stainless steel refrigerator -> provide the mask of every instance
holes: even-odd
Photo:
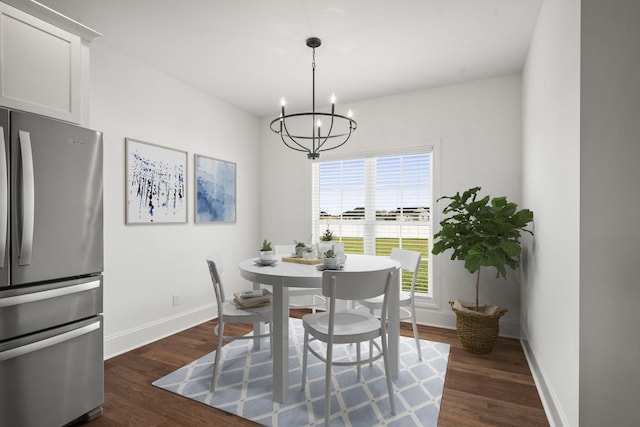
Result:
[[[104,393],[102,296],[103,286],[103,188],[102,133],[28,113],[0,109],[0,426],[60,426],[83,416],[101,415]]]

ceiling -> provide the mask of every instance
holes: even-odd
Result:
[[[339,104],[455,83],[520,72],[524,63],[542,0],[254,0],[37,0],[43,4],[103,34],[93,42],[107,46],[261,118],[279,115],[280,98],[286,97],[288,111],[307,110],[311,107],[311,50],[304,43],[312,35],[322,40],[322,45],[316,49],[316,104],[325,106],[333,92],[337,98],[337,111],[342,112]]]

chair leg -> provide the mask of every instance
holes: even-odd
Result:
[[[262,338],[258,338],[257,336],[259,335],[263,335],[264,333],[263,327],[263,323],[259,322],[254,322],[253,325],[254,334],[256,330],[257,331],[258,331],[256,335],[253,339],[253,350],[259,350],[261,345],[261,342]]]
[[[333,343],[327,343],[326,363],[325,382],[325,427],[329,427],[331,412],[331,400],[330,396],[332,376],[332,363]]]
[[[308,350],[308,344],[309,334],[306,330],[304,334],[303,355],[302,373],[301,384],[301,389],[304,389],[306,385],[307,362]]]
[[[220,370],[219,367],[221,361],[220,356],[222,351],[224,331],[224,323],[219,320],[217,327],[216,325],[217,344],[211,382],[210,391],[212,394],[215,390],[218,375]]]
[[[361,378],[361,367],[360,363],[361,359],[361,343],[357,341],[356,346],[357,362],[358,362],[356,366],[357,366],[357,378],[360,382]]]
[[[418,354],[419,361],[422,361],[422,355],[419,335],[418,334],[417,324],[416,320],[415,307],[412,303],[411,305],[412,327],[417,350]]]
[[[369,345],[369,367],[372,367],[373,349],[373,340],[370,340]],[[374,309],[372,308],[370,308],[370,314],[373,315],[374,313]]]
[[[394,416],[396,414],[395,405],[393,386],[391,374],[390,362],[388,356],[388,348],[386,336],[383,332],[381,338],[384,363],[389,397],[391,412]]]
[[[270,353],[270,357],[273,357],[273,349],[272,345],[273,341],[273,331],[272,322],[273,321],[269,322],[269,333],[270,337],[268,338],[270,339],[269,343]],[[265,325],[266,327],[266,322]]]

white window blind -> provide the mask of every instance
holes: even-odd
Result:
[[[430,294],[428,269],[430,257],[431,216],[430,211],[432,204],[432,158],[431,151],[413,154],[379,156],[335,161],[315,162],[312,167],[313,200],[312,205],[313,238],[316,242],[328,227],[333,232],[335,237],[344,244],[346,253],[378,255],[390,255],[392,248],[398,247],[421,252],[422,258],[416,291]],[[410,274],[403,279],[403,287],[410,285]]]

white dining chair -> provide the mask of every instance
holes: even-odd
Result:
[[[400,320],[411,320],[413,332],[419,360],[422,360],[422,355],[416,320],[415,307],[415,287],[421,256],[422,255],[418,252],[393,247],[390,258],[401,263],[402,269],[412,273],[412,279],[409,291],[400,291],[399,301],[400,315]],[[374,298],[357,301],[356,308],[363,307],[368,309],[371,314],[382,308],[383,301],[381,297]]]
[[[223,286],[220,277],[219,271],[214,258],[208,257],[207,262],[216,298],[218,313],[218,321],[214,332],[217,337],[217,344],[216,349],[210,389],[212,393],[215,391],[216,384],[221,368],[221,354],[223,350],[223,340],[251,339],[259,339],[270,337],[272,331],[269,324],[269,334],[251,335],[225,335],[224,332],[225,325],[231,323],[270,323],[272,318],[272,308],[270,304],[266,306],[242,309],[236,307],[232,300],[226,300]]]
[[[306,387],[308,352],[326,364],[325,381],[325,426],[329,425],[331,413],[331,402],[330,397],[332,378],[332,366],[356,366],[358,380],[361,376],[360,365],[383,358],[391,411],[395,415],[395,403],[388,351],[386,326],[388,309],[387,298],[391,282],[395,277],[397,269],[393,267],[386,269],[362,272],[328,271],[323,272],[322,285],[322,292],[329,300],[328,312],[303,315],[304,339],[302,378],[302,390]],[[336,310],[336,300],[355,300],[371,298],[382,295],[382,305],[380,318],[361,310],[352,309]],[[334,345],[356,343],[356,361],[333,361]],[[367,359],[361,359],[361,343],[368,341],[377,351]],[[310,345],[315,341],[326,342],[326,353],[322,354],[317,345]],[[376,338],[380,338],[381,344],[377,342]],[[345,346],[348,352],[350,347]]]
[[[289,287],[288,289],[290,298],[294,297],[305,297],[310,296],[311,300],[311,304],[289,302],[290,308],[311,308],[312,312],[315,313],[317,308],[321,308],[326,309],[327,300],[322,294],[322,290],[318,288]],[[275,245],[274,248],[276,255],[282,255],[284,256],[293,254],[295,251],[295,245]]]

